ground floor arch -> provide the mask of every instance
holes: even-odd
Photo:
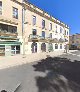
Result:
[[[42,52],[46,52],[46,45],[47,44],[43,43],[42,42],[41,47]]]
[[[31,45],[31,49],[32,53],[37,53],[37,43],[35,42],[34,41]]]

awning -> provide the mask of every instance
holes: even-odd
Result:
[[[0,45],[21,45],[23,43],[20,42],[16,42],[18,41],[14,42],[10,42],[4,41],[0,41]]]

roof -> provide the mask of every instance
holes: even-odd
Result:
[[[36,6],[27,0],[24,0],[25,3],[31,5],[35,6],[34,7],[39,9],[45,13],[46,13],[51,17],[55,18],[56,20],[61,22],[61,23],[66,25],[68,29],[69,27],[69,26],[61,21],[54,17],[52,16],[54,15],[51,15],[47,12],[40,8]]]

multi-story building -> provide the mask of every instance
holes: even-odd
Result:
[[[24,14],[24,48],[25,48],[24,52],[25,54],[30,53],[34,53],[38,52],[36,53],[42,52],[55,51],[64,50],[65,46],[65,45],[69,43],[69,27],[65,24],[57,19],[51,16],[46,12],[31,4],[25,1],[24,3],[25,7]]]
[[[76,33],[78,34],[71,35],[69,40],[70,48],[71,49],[80,49],[80,34]]]
[[[46,12],[31,4],[25,0],[0,0],[0,55],[6,55],[23,54],[38,53],[43,52],[64,50],[65,45],[69,43],[69,27],[65,24],[57,19],[51,16]]]
[[[22,6],[19,4],[23,2],[21,0],[17,0],[20,2],[18,2],[15,0],[0,0],[0,55],[11,55],[21,53],[22,49],[21,51],[22,46],[21,48],[22,44],[21,46],[22,36]]]

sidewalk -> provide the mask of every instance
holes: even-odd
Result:
[[[29,54],[24,56],[23,55],[9,56],[4,57],[6,56],[0,57],[0,69],[8,68],[11,67],[25,64],[30,63],[36,61],[40,61],[38,60],[44,59],[48,56],[54,57],[55,56],[61,55],[64,53],[62,51],[56,52],[58,51],[56,51],[47,53],[46,52],[42,53]]]
[[[62,51],[53,51],[55,52],[51,52],[47,53],[48,52],[40,53],[28,54],[24,56],[23,55],[9,56],[4,57],[6,56],[0,57],[0,69],[8,68],[11,67],[25,64],[33,62],[38,61],[42,59],[44,59],[49,56],[53,57],[58,56],[63,54],[67,54]],[[69,50],[69,53],[74,52],[72,49],[70,52]]]

